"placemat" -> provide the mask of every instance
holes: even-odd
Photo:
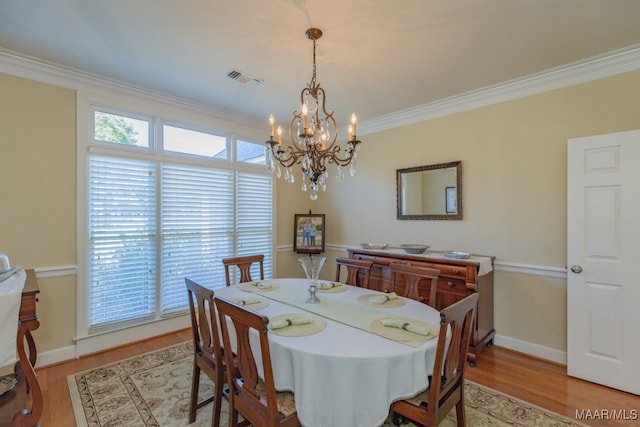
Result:
[[[299,337],[317,334],[325,329],[327,324],[325,319],[319,316],[311,316],[313,320],[312,323],[297,325],[293,325],[282,328],[274,329],[269,329],[269,332],[277,335],[289,337]],[[270,318],[270,322],[281,320],[300,315],[300,313],[286,313]]]
[[[374,296],[378,296],[381,294],[365,294],[357,298],[359,302],[368,306],[379,308],[389,308],[400,307],[405,305],[405,301],[400,297],[386,301],[384,304],[379,304],[369,301],[369,297],[370,298]]]
[[[252,282],[246,282],[238,284],[237,288],[243,291],[250,292],[266,292],[274,290],[279,288],[279,285],[271,281],[254,281]],[[262,283],[270,287],[262,289],[257,286],[258,283]]]
[[[417,320],[399,316],[393,316],[393,317],[427,329],[430,331],[429,335],[423,335],[407,331],[403,329],[392,327],[382,325],[382,318],[374,320],[371,324],[371,331],[386,338],[398,341],[407,342],[420,342],[429,340],[438,336],[439,327],[435,325]]]

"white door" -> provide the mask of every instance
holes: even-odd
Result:
[[[567,312],[568,330],[567,337],[568,374],[576,377],[636,394],[640,393],[640,285],[640,130],[610,134],[568,140],[568,185],[567,260],[568,264],[567,293]]]

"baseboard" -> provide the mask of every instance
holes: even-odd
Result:
[[[148,338],[184,329],[191,326],[189,314],[185,314],[178,316],[159,320],[139,325],[132,326],[117,330],[93,334],[93,335],[76,339],[76,357],[79,357],[99,352],[138,341]]]
[[[76,345],[69,345],[69,346],[47,351],[39,352],[36,365],[36,368],[52,365],[71,360],[76,358]]]
[[[47,351],[38,352],[36,367],[39,368],[64,362],[78,358],[90,354],[97,353],[157,336],[185,329],[190,327],[190,316],[184,315],[151,323],[101,334],[76,340],[75,344]]]
[[[496,335],[494,338],[494,344],[502,347],[532,356],[551,361],[566,366],[567,362],[567,357],[566,352],[525,341],[501,335]]]

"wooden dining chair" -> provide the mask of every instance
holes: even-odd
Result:
[[[251,274],[251,268],[254,263],[258,263],[260,271],[260,280],[264,280],[264,255],[260,254],[250,255],[233,257],[223,258],[222,263],[224,264],[225,272],[226,285],[231,286],[230,275],[230,267],[237,266],[240,273],[240,277],[239,281],[240,283],[252,281]]]
[[[390,263],[389,267],[391,274],[391,290],[402,296],[410,298],[427,304],[435,308],[437,295],[437,286],[440,270],[436,269],[398,263]],[[429,296],[427,302],[419,292],[420,288],[419,285],[421,281],[430,281]],[[400,275],[405,279],[403,285],[398,279]]]
[[[466,426],[464,402],[464,375],[469,344],[471,338],[478,298],[478,294],[474,293],[443,309],[440,313],[441,319],[434,366],[428,389],[411,398],[394,402],[391,406],[393,424],[398,425],[408,420],[422,426],[436,427],[447,415],[454,406],[456,407],[457,427]],[[449,342],[447,338],[448,333],[450,337]]]
[[[223,352],[221,347],[214,304],[214,292],[185,277],[186,286],[188,291],[193,340],[194,353],[191,392],[189,404],[189,423],[195,422],[197,410],[213,401],[214,403],[211,427],[218,427],[220,423],[221,406],[223,395],[223,386],[226,381]],[[198,401],[200,381],[200,375],[202,371],[214,382],[214,391],[213,395]]]
[[[224,349],[235,348],[235,359],[230,351],[225,352],[226,358],[229,386],[226,392],[229,402],[229,426],[250,425],[256,427],[283,427],[300,426],[295,407],[294,395],[290,392],[276,392],[267,329],[269,321],[267,317],[242,307],[222,298],[217,298],[215,302],[222,334]],[[250,343],[250,335],[258,334],[263,371],[263,380],[258,375],[258,369]],[[233,347],[229,330],[233,324],[235,338]],[[239,424],[239,415],[243,416],[244,422]],[[230,325],[226,319],[230,318]]]
[[[372,261],[340,257],[336,257],[336,276],[335,281],[340,281],[340,278],[342,267],[346,270],[346,278],[343,283],[364,288],[369,288],[369,280],[371,268],[373,264]]]

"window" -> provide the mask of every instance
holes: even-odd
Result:
[[[115,329],[119,326],[144,322],[186,312],[189,306],[183,277],[189,277],[211,288],[225,285],[222,257],[255,253],[265,253],[265,275],[271,278],[272,264],[273,203],[272,178],[262,167],[242,166],[247,163],[264,164],[264,145],[191,129],[166,125],[157,128],[153,124],[161,119],[93,110],[94,135],[89,147],[88,214],[88,327],[90,332]],[[153,137],[154,126],[163,142],[161,150]],[[233,150],[242,159],[228,159],[231,145]]]
[[[266,165],[265,155],[266,145],[259,145],[254,143],[238,140],[236,145],[237,155],[237,161],[250,163],[257,164]]]
[[[163,130],[164,150],[207,157],[212,157],[226,159],[226,138],[222,136],[214,135],[207,133],[172,126],[164,125]]]
[[[149,148],[149,122],[147,121],[138,119],[100,111],[94,111],[94,140],[99,141]]]

